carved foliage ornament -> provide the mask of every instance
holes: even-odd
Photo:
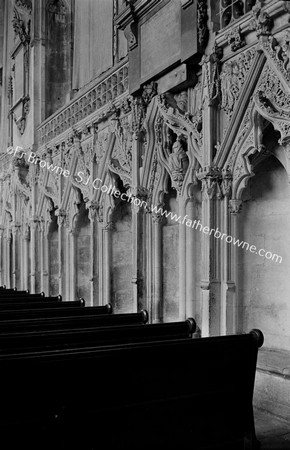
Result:
[[[204,67],[204,73],[205,71],[204,79],[202,84],[207,87],[208,93],[208,97],[209,105],[214,105],[219,102],[220,98],[220,81],[221,63],[221,59],[223,55],[223,51],[221,47],[218,47],[216,43],[214,44],[213,53],[209,56],[203,56],[200,65]]]
[[[227,38],[228,44],[230,44],[233,51],[236,51],[240,49],[244,46],[246,45],[246,43],[244,39],[242,38],[241,33],[239,25],[238,27],[232,28],[226,33],[225,37]]]
[[[200,164],[201,162],[201,151],[203,143],[202,126],[202,118],[201,114],[192,115],[188,113],[181,113],[177,107],[171,102],[173,106],[169,105],[168,100],[170,101],[171,99],[165,95],[158,97],[158,102],[157,102],[159,111],[163,119],[164,123],[178,136],[182,135],[188,137],[188,144],[190,145],[193,155]]]
[[[254,96],[256,106],[261,115],[263,116],[272,123],[275,129],[279,130],[281,137],[279,142],[288,141],[290,137],[290,94],[286,93],[285,92],[278,77],[270,67],[267,67],[262,76],[260,83]]]
[[[273,26],[273,21],[269,14],[262,9],[262,1],[257,1],[256,5],[252,8],[252,12],[253,18],[251,22],[250,23],[250,27],[252,30],[256,30],[257,37],[264,36],[268,36],[271,34],[271,30]]]
[[[19,37],[20,41],[24,44],[29,43],[30,41],[30,25],[31,23],[29,19],[25,25],[25,22],[21,17],[17,9],[15,8],[14,7],[12,23],[15,35]]]
[[[223,109],[229,117],[231,117],[234,107],[241,92],[241,89],[244,84],[245,80],[255,54],[255,50],[249,50],[245,52],[240,54],[239,57],[233,60],[229,61],[224,64],[222,72],[220,76],[221,82],[221,94],[222,98],[221,103],[221,109]]]
[[[131,180],[132,166],[132,122],[131,124],[132,119],[130,115],[121,120],[117,117],[112,118],[111,120],[113,132],[115,133],[116,137],[116,144],[113,151],[111,160],[109,166],[110,170],[114,173],[118,174],[125,183],[128,184],[128,180]]]
[[[29,14],[31,14],[32,10],[32,1],[30,0],[16,0],[15,2],[15,6],[20,9],[22,9],[28,13]]]
[[[202,191],[205,199],[213,200],[214,199],[221,200],[223,196],[228,198],[231,194],[232,188],[232,182],[233,176],[231,170],[227,165],[222,171],[219,167],[215,166],[207,166],[202,169],[199,169],[196,173],[196,178],[202,182]]]
[[[28,115],[30,110],[30,97],[28,96],[22,100],[22,114],[20,118],[18,118],[13,114],[14,121],[21,135],[23,135],[23,134],[25,130],[27,118]]]
[[[290,84],[290,32],[287,30],[284,35],[282,40],[280,44],[274,36],[270,35],[268,39],[262,42],[263,48],[266,53],[272,60],[288,84]]]
[[[207,12],[207,0],[198,0],[197,3],[197,17],[198,35],[198,39],[199,43],[202,48],[206,47],[206,46],[208,42],[209,32],[207,24],[208,17]]]

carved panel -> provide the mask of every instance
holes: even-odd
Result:
[[[249,50],[240,54],[238,57],[227,62],[223,66],[222,72],[220,76],[221,82],[221,94],[222,96],[221,107],[226,113],[230,117],[232,116],[233,110],[241,91],[241,88],[245,82],[247,74],[250,68],[253,59],[255,54],[255,50]]]

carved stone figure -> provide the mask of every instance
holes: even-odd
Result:
[[[187,170],[188,166],[188,157],[179,139],[173,145],[172,149],[172,153],[169,155],[169,159],[168,160],[169,166],[172,172],[172,176],[173,180],[177,183],[178,186],[182,185],[184,178],[184,176]]]

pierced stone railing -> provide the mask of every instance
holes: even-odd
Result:
[[[128,88],[128,64],[124,64],[114,72],[97,84],[91,88],[81,96],[73,100],[61,110],[43,122],[38,128],[38,141],[39,145],[44,145],[59,135],[72,127],[76,126],[81,120],[87,118],[97,111],[122,95]]]

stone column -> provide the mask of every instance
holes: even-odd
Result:
[[[214,206],[218,183],[220,176],[219,170],[213,166],[214,149],[217,123],[217,115],[215,105],[219,97],[219,86],[217,78],[220,71],[220,63],[221,52],[219,48],[215,47],[215,51],[212,55],[204,57],[202,61],[202,93],[204,105],[203,112],[203,128],[206,132],[203,139],[202,158],[203,169],[201,169],[197,175],[202,182],[202,217],[201,221],[203,227],[214,228]],[[201,262],[201,312],[202,316],[201,323],[201,328],[202,336],[209,336],[213,324],[212,319],[212,313],[215,315],[217,311],[216,306],[214,311],[211,309],[215,302],[214,293],[211,291],[216,291],[217,286],[214,286],[215,281],[212,272],[212,262],[215,257],[213,249],[213,237],[201,231],[202,235]]]
[[[153,280],[153,275],[152,271],[153,263],[153,245],[152,247],[153,239],[153,225],[150,214],[146,214],[144,224],[144,236],[146,232],[146,243],[145,241],[146,247],[146,307],[148,311],[149,318],[149,322],[152,323],[154,318],[153,313],[154,315],[154,297],[152,292]]]
[[[48,247],[48,224],[47,224],[43,221],[41,221],[40,226],[40,257],[41,277],[40,288],[42,292],[44,292],[46,296],[49,296],[49,270]]]
[[[132,312],[138,312],[138,283],[140,282],[139,277],[139,260],[138,256],[139,250],[139,237],[140,239],[139,222],[140,208],[132,204],[132,275],[133,297],[133,307]]]
[[[199,263],[196,258],[195,245],[195,233],[192,228],[188,227],[184,224],[185,229],[186,233],[186,307],[185,318],[191,317],[195,317],[196,309],[196,297],[195,274],[195,268]],[[191,197],[187,204],[186,213],[189,219],[193,223],[196,218],[195,215],[195,200]]]
[[[4,250],[3,241],[4,227],[2,226],[0,226],[0,286],[2,286],[5,284],[4,281],[4,273],[3,269],[4,263],[3,265],[4,260],[4,256],[3,251]]]
[[[66,292],[65,291],[66,286],[65,283],[66,274],[65,273],[65,254],[67,234],[66,232],[67,228],[67,214],[65,210],[60,210],[58,217],[58,262],[59,272],[58,276],[59,280],[59,294],[63,296],[63,299],[65,299]],[[68,277],[68,272],[67,275]]]
[[[140,155],[141,151],[140,134],[141,125],[139,114],[133,114],[132,155],[132,187],[131,192],[135,199],[133,204],[132,202],[132,271],[133,303],[133,312],[138,312],[138,303],[143,296],[143,281],[141,265],[142,267],[142,252],[143,248],[142,231],[143,212],[141,209],[142,200],[146,198],[145,192],[143,190],[140,186]],[[138,107],[136,102],[134,111],[141,113],[142,109],[140,104]]]
[[[153,316],[153,323],[157,323],[162,322],[163,318],[163,284],[162,261],[162,225],[163,217],[155,215],[152,218],[154,223],[153,234],[153,258],[154,256],[153,265],[154,269],[153,280],[154,295],[153,296],[154,301]]]
[[[98,305],[101,305],[100,306],[105,304],[104,297],[104,284],[105,278],[104,271],[105,273],[104,266],[104,235],[103,224],[102,220],[100,220],[97,225],[98,229],[98,269],[99,267],[98,274],[99,279],[98,292]]]
[[[218,190],[218,183],[220,175],[219,170],[214,167],[207,166],[199,171],[197,175],[202,182],[202,215],[201,222],[197,222],[196,226],[196,230],[201,233],[201,303],[202,301],[201,310],[202,317],[201,322],[201,331],[203,337],[210,335],[211,331],[217,333],[215,321],[218,321],[219,310],[219,306],[216,302],[216,290],[214,284],[216,284],[215,271],[213,271],[215,264],[214,258],[216,258],[216,247],[213,241],[215,239],[213,235],[209,235],[209,231],[216,226],[214,219],[216,197]],[[203,231],[204,227],[208,228],[207,234]]]
[[[13,235],[12,242],[12,286],[18,289],[20,288],[20,260],[21,256],[20,247],[20,224],[18,224],[14,223],[12,227],[12,237]]]
[[[5,283],[7,288],[9,289],[13,287],[11,283],[11,249],[12,233],[10,227],[7,231],[6,244],[6,263],[7,261],[6,281]]]
[[[222,240],[221,243],[221,314],[220,331],[221,335],[230,334],[230,330],[227,317],[228,308],[232,309],[235,292],[235,284],[232,278],[232,244]],[[226,168],[222,172],[222,177],[223,177],[221,185],[222,191],[224,197],[222,201],[222,209],[221,226],[222,232],[227,234],[228,236],[232,236],[233,231],[231,225],[231,220],[229,208],[229,198],[231,193],[232,179],[231,173]]]
[[[143,228],[144,212],[141,206],[142,200],[146,198],[143,193],[138,189],[137,197],[135,199],[135,204],[132,204],[132,274],[133,296],[133,311],[137,312],[139,307],[139,303],[143,298],[143,285],[144,281],[142,273],[143,272],[142,268],[143,246]],[[136,206],[136,202],[137,202],[139,206]]]
[[[39,220],[35,217],[31,219],[30,224],[30,230],[31,234],[30,239],[30,291],[32,294],[36,293],[36,275],[37,253],[37,246],[38,244],[37,235]]]
[[[183,224],[179,224],[179,284],[179,320],[184,321],[186,318],[186,226]],[[179,216],[183,219],[185,216],[185,211],[186,211],[184,199],[180,197],[178,198],[179,206]]]
[[[112,236],[111,236],[114,225],[112,221],[105,224],[103,230],[103,234],[104,268],[103,274],[104,276],[103,294],[104,300],[104,304],[112,302],[111,293],[111,275],[112,253]]]
[[[237,253],[238,247],[234,245],[231,245],[229,251],[229,263],[228,267],[229,277],[229,288],[227,294],[226,328],[227,334],[235,334],[239,331],[238,328],[238,294],[237,290],[238,278],[238,257]],[[229,200],[229,210],[231,214],[229,219],[231,234],[233,237],[237,237],[238,233],[238,224],[239,214],[241,210],[242,204],[242,200]]]
[[[98,235],[98,203],[91,203],[89,209],[90,231],[90,250],[91,248],[90,255],[90,281],[91,285],[90,294],[90,305],[95,306],[100,305],[98,295]]]
[[[26,290],[30,289],[29,280],[29,251],[30,231],[30,227],[26,226],[24,230],[23,237],[23,289]]]
[[[78,299],[77,290],[77,260],[76,256],[77,246],[77,232],[75,228],[68,231],[67,240],[67,252],[68,270],[66,278],[66,286],[67,284],[66,293],[67,299],[73,301]]]

